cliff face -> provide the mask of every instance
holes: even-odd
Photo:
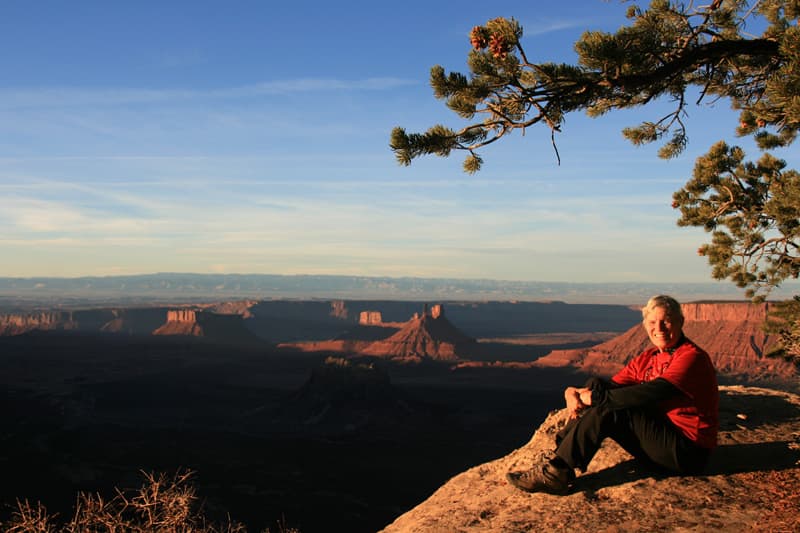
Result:
[[[681,308],[687,323],[698,322],[736,321],[757,322],[762,322],[766,319],[767,313],[770,311],[771,303],[754,304],[749,302],[700,302],[698,303],[692,303],[682,304]]]
[[[684,331],[686,336],[708,352],[717,369],[719,375],[748,382],[780,383],[796,379],[797,371],[793,365],[780,359],[764,357],[778,340],[764,333],[762,327],[769,309],[769,303],[755,304],[744,302],[721,302],[717,303],[693,303],[681,305],[685,318]],[[626,362],[649,346],[649,338],[640,323],[618,337],[593,347],[573,350],[557,350],[536,361],[537,366],[572,366],[588,373],[610,376],[620,370]]]
[[[452,361],[459,359],[459,354],[462,349],[475,343],[475,340],[469,337],[456,328],[445,316],[442,305],[435,305],[430,312],[426,311],[420,316],[415,316],[398,331],[388,338],[374,342],[361,352],[364,355],[376,356],[398,360],[418,361],[425,359]]]
[[[153,330],[163,323],[165,308],[126,308],[92,309],[68,311],[57,311],[5,314],[0,315],[0,336],[19,335],[34,331],[69,331],[93,333],[101,332],[134,335],[150,335]]]
[[[197,323],[197,311],[191,310],[168,310],[166,316],[166,322],[151,333],[154,335],[172,335],[195,336],[204,336],[205,332],[201,326]]]
[[[241,314],[220,314],[202,310],[186,309],[173,309],[166,312],[166,322],[151,333],[155,335],[191,336],[208,338],[214,340],[222,340],[236,342],[251,342],[257,339],[245,326]]]
[[[29,331],[38,330],[74,329],[76,326],[69,313],[55,312],[37,312],[33,313],[0,315],[0,335],[18,335]]]
[[[19,335],[34,331],[72,331],[86,333],[103,333],[147,336],[152,334],[163,335],[179,335],[208,336],[209,327],[213,335],[231,336],[233,332],[238,332],[246,339],[251,339],[255,336],[243,327],[244,319],[250,317],[249,310],[254,302],[243,301],[218,303],[211,306],[199,306],[195,308],[168,309],[163,307],[88,309],[82,310],[0,314],[0,336]]]

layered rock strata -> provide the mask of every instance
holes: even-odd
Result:
[[[795,380],[798,371],[794,365],[779,358],[766,357],[767,353],[774,347],[778,339],[765,333],[763,328],[771,303],[755,304],[744,302],[715,302],[711,303],[692,303],[681,305],[685,320],[684,331],[685,335],[708,352],[719,374],[737,380],[769,383]],[[636,325],[618,337],[590,348],[567,350],[557,350],[536,361],[536,366],[571,366],[588,373],[609,376],[620,370],[626,362],[649,346],[649,340],[643,326]]]

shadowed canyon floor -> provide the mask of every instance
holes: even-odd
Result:
[[[0,520],[7,519],[17,497],[41,501],[52,512],[69,515],[79,490],[113,495],[113,487],[137,487],[141,482],[140,470],[171,473],[182,467],[196,471],[195,484],[211,518],[228,514],[255,532],[284,521],[306,533],[321,531],[375,531],[417,503],[453,475],[473,465],[503,455],[524,442],[531,426],[540,422],[561,396],[550,384],[564,380],[563,371],[485,371],[455,372],[439,364],[374,369],[367,380],[319,376],[325,355],[280,352],[269,346],[225,346],[191,338],[151,337],[143,338],[50,333],[0,338],[0,472]]]

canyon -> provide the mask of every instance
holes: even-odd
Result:
[[[424,302],[410,301],[365,300],[236,300],[188,304],[180,303],[137,307],[41,308],[0,312],[0,336],[20,334],[30,331],[71,331],[89,333],[105,331],[136,335],[148,335],[168,321],[168,314],[194,310],[212,314],[241,316],[247,328],[260,338],[272,342],[325,341],[357,329],[376,326],[366,318],[361,323],[361,314],[374,313],[372,321],[380,317],[380,327],[400,328],[415,314],[423,311]],[[474,338],[512,336],[560,331],[567,332],[621,331],[637,321],[637,312],[626,305],[566,304],[562,302],[440,301],[446,307],[449,319],[468,335]]]
[[[42,309],[0,314],[0,412],[5,430],[0,440],[1,502],[8,503],[20,497],[43,501],[50,509],[67,515],[79,489],[107,494],[117,486],[136,486],[139,470],[167,472],[186,467],[195,470],[197,487],[212,517],[230,515],[255,531],[274,526],[280,520],[307,533],[318,531],[376,531],[421,502],[455,475],[521,448],[550,411],[561,406],[563,386],[582,382],[589,373],[610,374],[647,343],[638,309],[621,305],[580,305],[555,302],[424,302],[325,300],[252,300],[91,309]],[[697,302],[684,305],[687,335],[710,352],[725,383],[768,385],[794,391],[797,386],[796,369],[784,361],[764,356],[774,341],[759,330],[769,304],[757,306],[739,302]],[[376,475],[383,489],[374,491]]]

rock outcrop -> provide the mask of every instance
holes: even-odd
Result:
[[[57,311],[38,312],[0,315],[0,336],[20,335],[35,330],[47,331],[52,330],[64,330],[75,329],[77,325],[72,318],[71,314]]]
[[[651,470],[632,458],[612,441],[606,440],[585,474],[579,477],[572,492],[564,496],[525,493],[510,486],[503,477],[507,471],[528,468],[553,448],[553,436],[566,421],[566,410],[553,412],[536,432],[528,444],[497,460],[474,467],[454,477],[423,502],[398,518],[383,530],[387,533],[491,532],[552,531],[643,532],[664,531],[800,531],[800,395],[759,388],[735,386],[721,388],[719,444],[705,473],[695,476],[673,476]]]
[[[382,316],[380,311],[362,311],[359,315],[359,325],[380,325],[382,322]]]
[[[245,327],[241,314],[220,314],[202,310],[192,309],[173,309],[167,311],[165,323],[153,331],[152,335],[190,336],[197,337],[203,337],[209,340],[215,340],[240,343],[257,341],[257,338]]]
[[[133,335],[150,335],[152,331],[164,323],[165,308],[153,307],[143,308],[114,308],[80,309],[68,311],[49,311],[9,314],[0,314],[0,336],[18,335],[38,331],[65,331],[79,333],[99,333]]]
[[[185,309],[178,310],[168,310],[166,314],[166,322],[162,325],[153,331],[153,335],[172,335],[195,336],[204,336],[205,332],[197,321],[198,311]]]
[[[382,357],[394,360],[411,361],[433,360],[442,361],[453,361],[458,360],[462,351],[471,347],[476,343],[474,339],[466,335],[453,325],[446,317],[442,305],[433,305],[429,311],[427,305],[422,315],[416,315],[397,332],[388,338],[374,342],[362,351],[362,355]]]
[[[778,339],[763,332],[762,326],[769,311],[770,303],[754,304],[746,302],[715,302],[711,303],[691,303],[682,305],[685,321],[684,330],[686,335],[709,353],[720,376],[749,383],[784,384],[797,380],[797,370],[793,365],[779,358],[770,358],[765,356],[776,343]],[[593,347],[571,350],[557,350],[536,361],[537,366],[571,366],[588,373],[609,376],[621,369],[626,362],[649,346],[649,341],[646,333],[641,325],[636,325],[620,336]]]

